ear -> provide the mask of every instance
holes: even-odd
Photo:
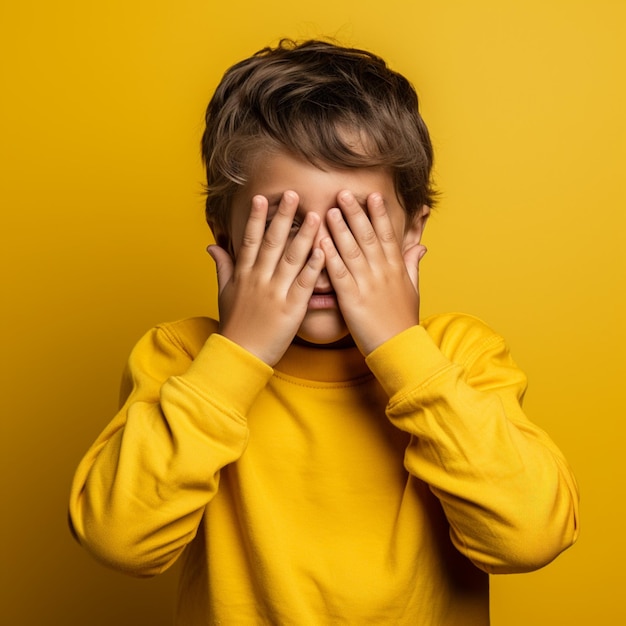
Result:
[[[415,213],[407,224],[406,227],[402,245],[403,251],[415,245],[420,243],[431,210],[428,205],[422,205],[422,207]]]

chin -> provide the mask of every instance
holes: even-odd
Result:
[[[296,338],[298,341],[320,347],[330,347],[336,344],[345,345],[353,345],[353,342],[345,323],[340,316],[330,315],[326,312],[322,312],[321,316],[310,313],[306,316],[297,334]]]

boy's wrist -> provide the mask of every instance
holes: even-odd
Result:
[[[413,320],[409,321],[408,320],[403,324],[399,324],[392,328],[386,328],[377,332],[364,341],[358,342],[360,341],[355,340],[361,351],[365,357],[368,357],[379,348],[399,335],[405,332],[417,324],[419,322]]]
[[[283,349],[276,341],[272,342],[264,342],[262,337],[259,336],[259,333],[255,333],[252,338],[246,336],[242,336],[228,328],[224,329],[220,329],[219,334],[232,344],[244,351],[268,367],[272,368],[280,359],[286,350],[288,345]]]

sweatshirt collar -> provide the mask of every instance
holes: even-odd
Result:
[[[304,344],[292,343],[289,348],[275,367],[275,371],[291,377],[320,382],[346,382],[355,380],[371,374],[363,356],[357,348],[353,345],[345,347],[317,347],[310,344]]]

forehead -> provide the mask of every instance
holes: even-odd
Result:
[[[253,196],[259,194],[265,196],[271,205],[278,203],[284,191],[292,190],[298,193],[301,206],[307,210],[319,209],[324,205],[335,206],[337,194],[342,190],[349,189],[361,204],[365,204],[367,196],[373,192],[380,192],[387,201],[396,199],[394,180],[389,170],[382,167],[361,167],[339,168],[327,165],[316,165],[282,151],[274,151],[254,159],[247,181],[235,195],[234,205],[250,201]]]

